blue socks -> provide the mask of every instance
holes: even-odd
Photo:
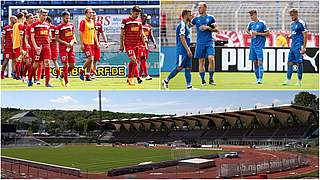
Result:
[[[264,71],[263,64],[259,64],[261,65],[258,65],[258,79],[261,80],[262,80]]]
[[[303,66],[302,62],[299,66],[298,64],[298,72],[297,70],[298,76],[298,80],[302,81],[300,80],[302,80],[303,70]]]
[[[254,65],[254,69],[256,78],[258,81],[259,75],[259,66],[255,64]]]
[[[202,81],[205,79],[205,72],[201,72],[199,73]]]
[[[191,86],[191,70],[189,70],[185,69],[185,76],[187,88],[189,86]]]
[[[287,76],[287,80],[291,80],[292,75],[293,71],[293,65],[288,65]]]
[[[213,79],[214,71],[209,71],[209,78],[212,79]]]
[[[180,71],[176,68],[174,68],[170,73],[166,80],[168,83],[169,81],[169,80],[175,77]]]

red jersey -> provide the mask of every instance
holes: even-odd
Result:
[[[99,43],[100,41],[100,36],[104,31],[103,32],[103,27],[101,23],[99,22],[95,22],[95,28],[97,35],[97,39]],[[96,42],[95,43],[96,45]]]
[[[74,38],[74,25],[71,23],[66,23],[68,24],[62,23],[60,24],[56,27],[55,35],[59,37],[62,41],[67,41],[65,42],[70,43]],[[65,49],[66,47],[66,45],[62,43],[60,44],[59,45],[60,49]]]
[[[4,27],[3,34],[5,35],[5,39],[4,39],[5,41],[4,46],[5,44],[5,48],[12,49],[13,44],[12,40],[13,26],[9,25],[8,25]]]
[[[55,50],[59,47],[56,45],[58,45],[55,39],[55,35],[56,27],[55,25],[50,25],[50,28],[49,28],[51,36],[50,44],[50,48],[53,50]]]
[[[31,24],[28,24],[26,25],[25,36],[28,36],[28,42],[32,50],[33,49],[34,49],[31,38],[31,31],[30,33],[31,29]]]
[[[49,33],[50,26],[49,24],[45,22],[41,23],[42,22],[38,21],[31,24],[31,28],[30,30],[31,34],[35,33],[35,39],[36,43],[38,46],[42,45],[46,45],[50,44]]]
[[[124,45],[133,47],[134,46],[138,46],[141,40],[142,21],[140,18],[133,19],[130,15],[128,18],[124,18],[122,21],[121,26],[124,30],[124,36],[125,34],[124,41]]]
[[[150,35],[151,37],[152,30],[152,26],[149,24],[145,24],[143,25],[142,23],[142,27],[144,34],[147,38],[149,40]],[[142,39],[141,41],[144,46],[144,43]]]

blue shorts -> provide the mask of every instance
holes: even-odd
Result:
[[[186,55],[182,54],[178,54],[177,57],[177,62],[176,64],[179,68],[179,66],[184,68],[188,68],[190,67],[191,69],[192,65],[192,59],[187,56],[189,55],[184,54]]]
[[[256,61],[254,60],[263,61],[263,49],[257,48],[258,49],[252,48],[250,48],[249,59],[249,60]]]
[[[301,52],[300,54],[300,49],[292,50],[290,49],[288,57],[288,62],[298,63],[302,63],[303,62],[303,58]]]
[[[213,45],[213,43],[209,43],[205,44],[197,44],[195,50],[194,58],[208,58],[208,56],[215,56],[215,49]]]

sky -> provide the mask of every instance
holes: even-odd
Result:
[[[254,108],[255,104],[257,107],[270,106],[272,103],[276,105],[289,104],[293,101],[294,97],[299,91],[102,91],[102,109],[115,112],[133,112],[142,113],[180,115],[188,113],[208,113],[212,111],[217,112],[221,112],[225,110],[233,110],[248,108]],[[98,100],[98,91],[81,91],[1,91],[1,107],[11,107],[25,109],[51,109],[74,110],[88,110],[99,109]],[[314,94],[319,97],[319,91],[308,91]]]

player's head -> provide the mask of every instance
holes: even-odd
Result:
[[[200,15],[205,14],[207,10],[207,4],[204,2],[199,2],[198,5],[198,11]]]
[[[289,15],[290,15],[292,21],[296,21],[298,18],[298,9],[295,8],[291,8],[289,11]]]
[[[46,19],[46,21],[49,25],[50,24],[52,23],[52,19],[49,15]]]
[[[191,11],[190,9],[184,9],[181,14],[182,19],[185,21],[190,22],[192,18]]]
[[[39,20],[40,22],[44,22],[47,18],[48,16],[48,10],[44,9],[40,9],[39,12]]]
[[[25,18],[24,13],[21,12],[16,15],[17,19],[19,22],[23,22],[24,20],[24,16]]]
[[[34,21],[33,16],[30,12],[29,14],[26,15],[26,20],[28,24],[29,24],[33,23],[33,19]]]
[[[39,21],[39,13],[37,13],[33,15],[34,19],[34,21]]]
[[[252,21],[256,21],[258,19],[257,16],[257,11],[254,9],[253,9],[248,12],[248,13],[250,17],[250,18]]]
[[[94,12],[92,8],[86,8],[85,11],[85,15],[87,19],[92,19],[92,16]]]
[[[135,19],[139,17],[141,11],[140,7],[136,5],[135,7],[134,5],[131,11],[131,15],[133,19]]]
[[[92,18],[95,22],[96,15],[96,12],[94,11],[93,10]]]
[[[70,19],[70,13],[67,11],[63,11],[61,15],[62,18],[64,23],[68,23]]]
[[[29,14],[27,10],[22,10],[21,12],[23,13],[26,18],[27,14]]]
[[[10,19],[10,24],[13,25],[17,22],[17,17],[15,16],[11,16]]]
[[[152,17],[147,14],[142,14],[141,19],[142,19],[142,23],[145,24],[146,24],[149,19],[152,19],[150,18]]]

